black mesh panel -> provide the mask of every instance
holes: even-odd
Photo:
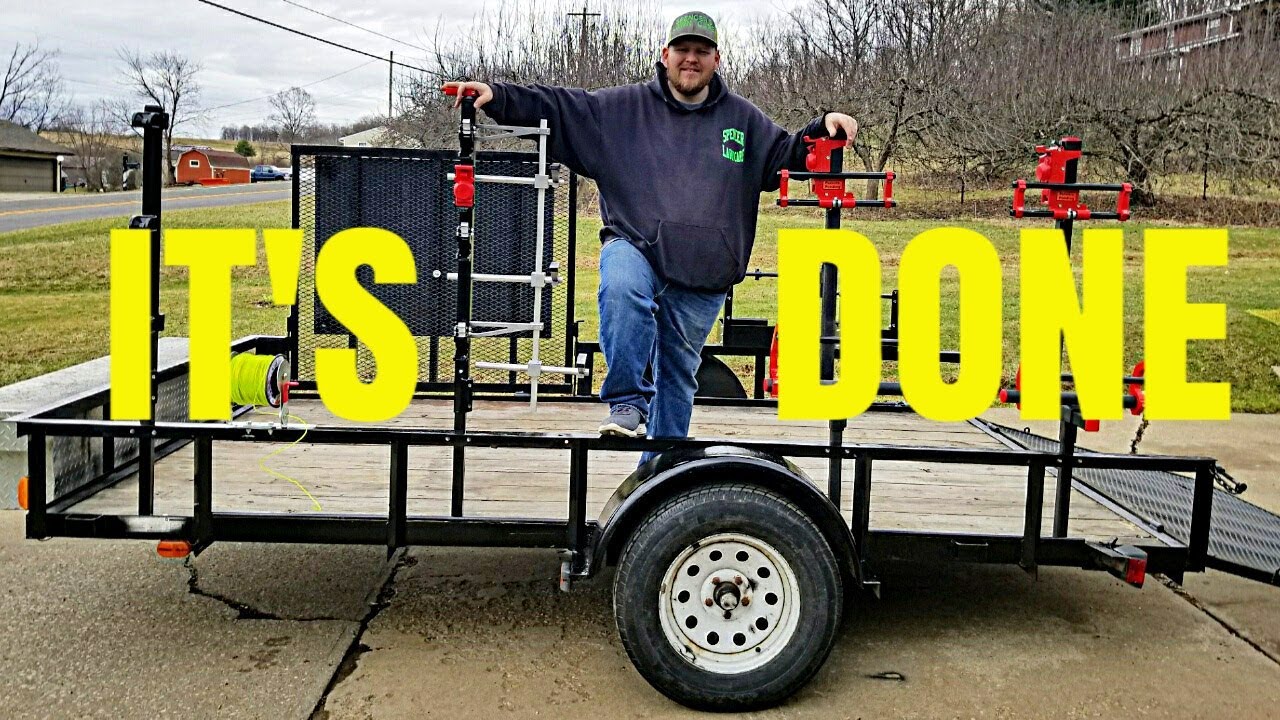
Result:
[[[318,299],[314,282],[315,261],[326,240],[348,228],[375,227],[392,231],[405,240],[415,257],[418,282],[412,285],[373,284],[371,267],[357,269],[357,278],[370,293],[399,316],[419,340],[420,382],[449,382],[451,375],[457,287],[443,274],[456,271],[457,214],[448,175],[456,162],[456,152],[445,150],[400,150],[336,147],[299,149],[296,211],[306,244],[300,280],[298,315],[298,378],[314,381],[314,349],[351,347],[348,331],[328,313]],[[537,238],[537,191],[533,186],[479,182],[476,186],[473,273],[527,275],[533,272]],[[528,284],[473,282],[473,321],[533,322],[533,290]],[[544,326],[540,353],[543,364],[571,365],[566,335],[570,298],[564,284],[543,288],[541,318]],[[543,269],[557,261],[566,273],[573,260],[570,256],[568,187],[547,190],[542,217],[544,225]],[[530,330],[505,336],[473,339],[472,361],[525,362],[530,358]],[[532,177],[537,173],[537,153],[481,152],[477,156],[477,175]],[[473,369],[475,382],[525,384],[528,377],[503,371]],[[366,348],[357,346],[360,375],[371,378],[376,366]]]
[[[1112,499],[1183,543],[1187,543],[1190,533],[1191,510],[1194,492],[1194,479],[1163,471],[1076,468],[1073,473],[1074,478]],[[1280,584],[1280,516],[1253,505],[1231,494],[1215,489],[1208,550],[1211,557],[1245,568],[1250,568],[1273,578],[1272,583]],[[993,428],[1022,446],[1035,451],[1059,453],[1059,442],[1027,432],[992,424]]]

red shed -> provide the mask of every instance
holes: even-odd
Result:
[[[247,159],[233,152],[208,149],[190,149],[181,154],[177,163],[176,182],[180,184],[229,184],[250,183],[250,169]]]

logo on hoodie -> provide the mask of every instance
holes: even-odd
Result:
[[[740,130],[732,128],[723,130],[722,137],[722,153],[723,157],[737,163],[741,163],[744,161],[745,139],[745,134]]]

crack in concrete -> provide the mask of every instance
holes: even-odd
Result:
[[[1138,448],[1150,423],[1148,419],[1144,415],[1132,441],[1131,440],[1130,454],[1138,454]]]
[[[401,569],[415,565],[418,561],[408,555],[407,549],[403,548],[397,551],[399,555],[391,566],[377,590],[376,595],[370,603],[368,611],[360,622],[348,649],[318,701],[310,716],[311,720],[328,720],[331,714],[324,708],[328,697],[335,688],[353,674],[357,668],[362,655],[373,650],[361,641],[368,627],[381,612],[390,605],[395,593],[395,581]]]
[[[1212,619],[1232,635],[1241,640],[1275,664],[1280,665],[1280,658],[1238,630],[1225,619],[1215,613],[1206,605],[1193,596],[1182,586],[1166,577],[1161,577],[1162,583],[1180,597]]]
[[[188,588],[191,594],[215,600],[224,604],[237,612],[236,620],[270,620],[296,622],[350,621],[350,619],[325,616],[311,617],[298,617],[282,616],[256,608],[248,604],[199,587],[199,573],[190,555],[182,563],[189,573]]]

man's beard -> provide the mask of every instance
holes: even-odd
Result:
[[[709,73],[705,76],[699,75],[690,81],[685,81],[684,74],[677,70],[673,78],[669,72],[669,79],[674,89],[687,97],[696,95],[709,85],[714,73]]]

